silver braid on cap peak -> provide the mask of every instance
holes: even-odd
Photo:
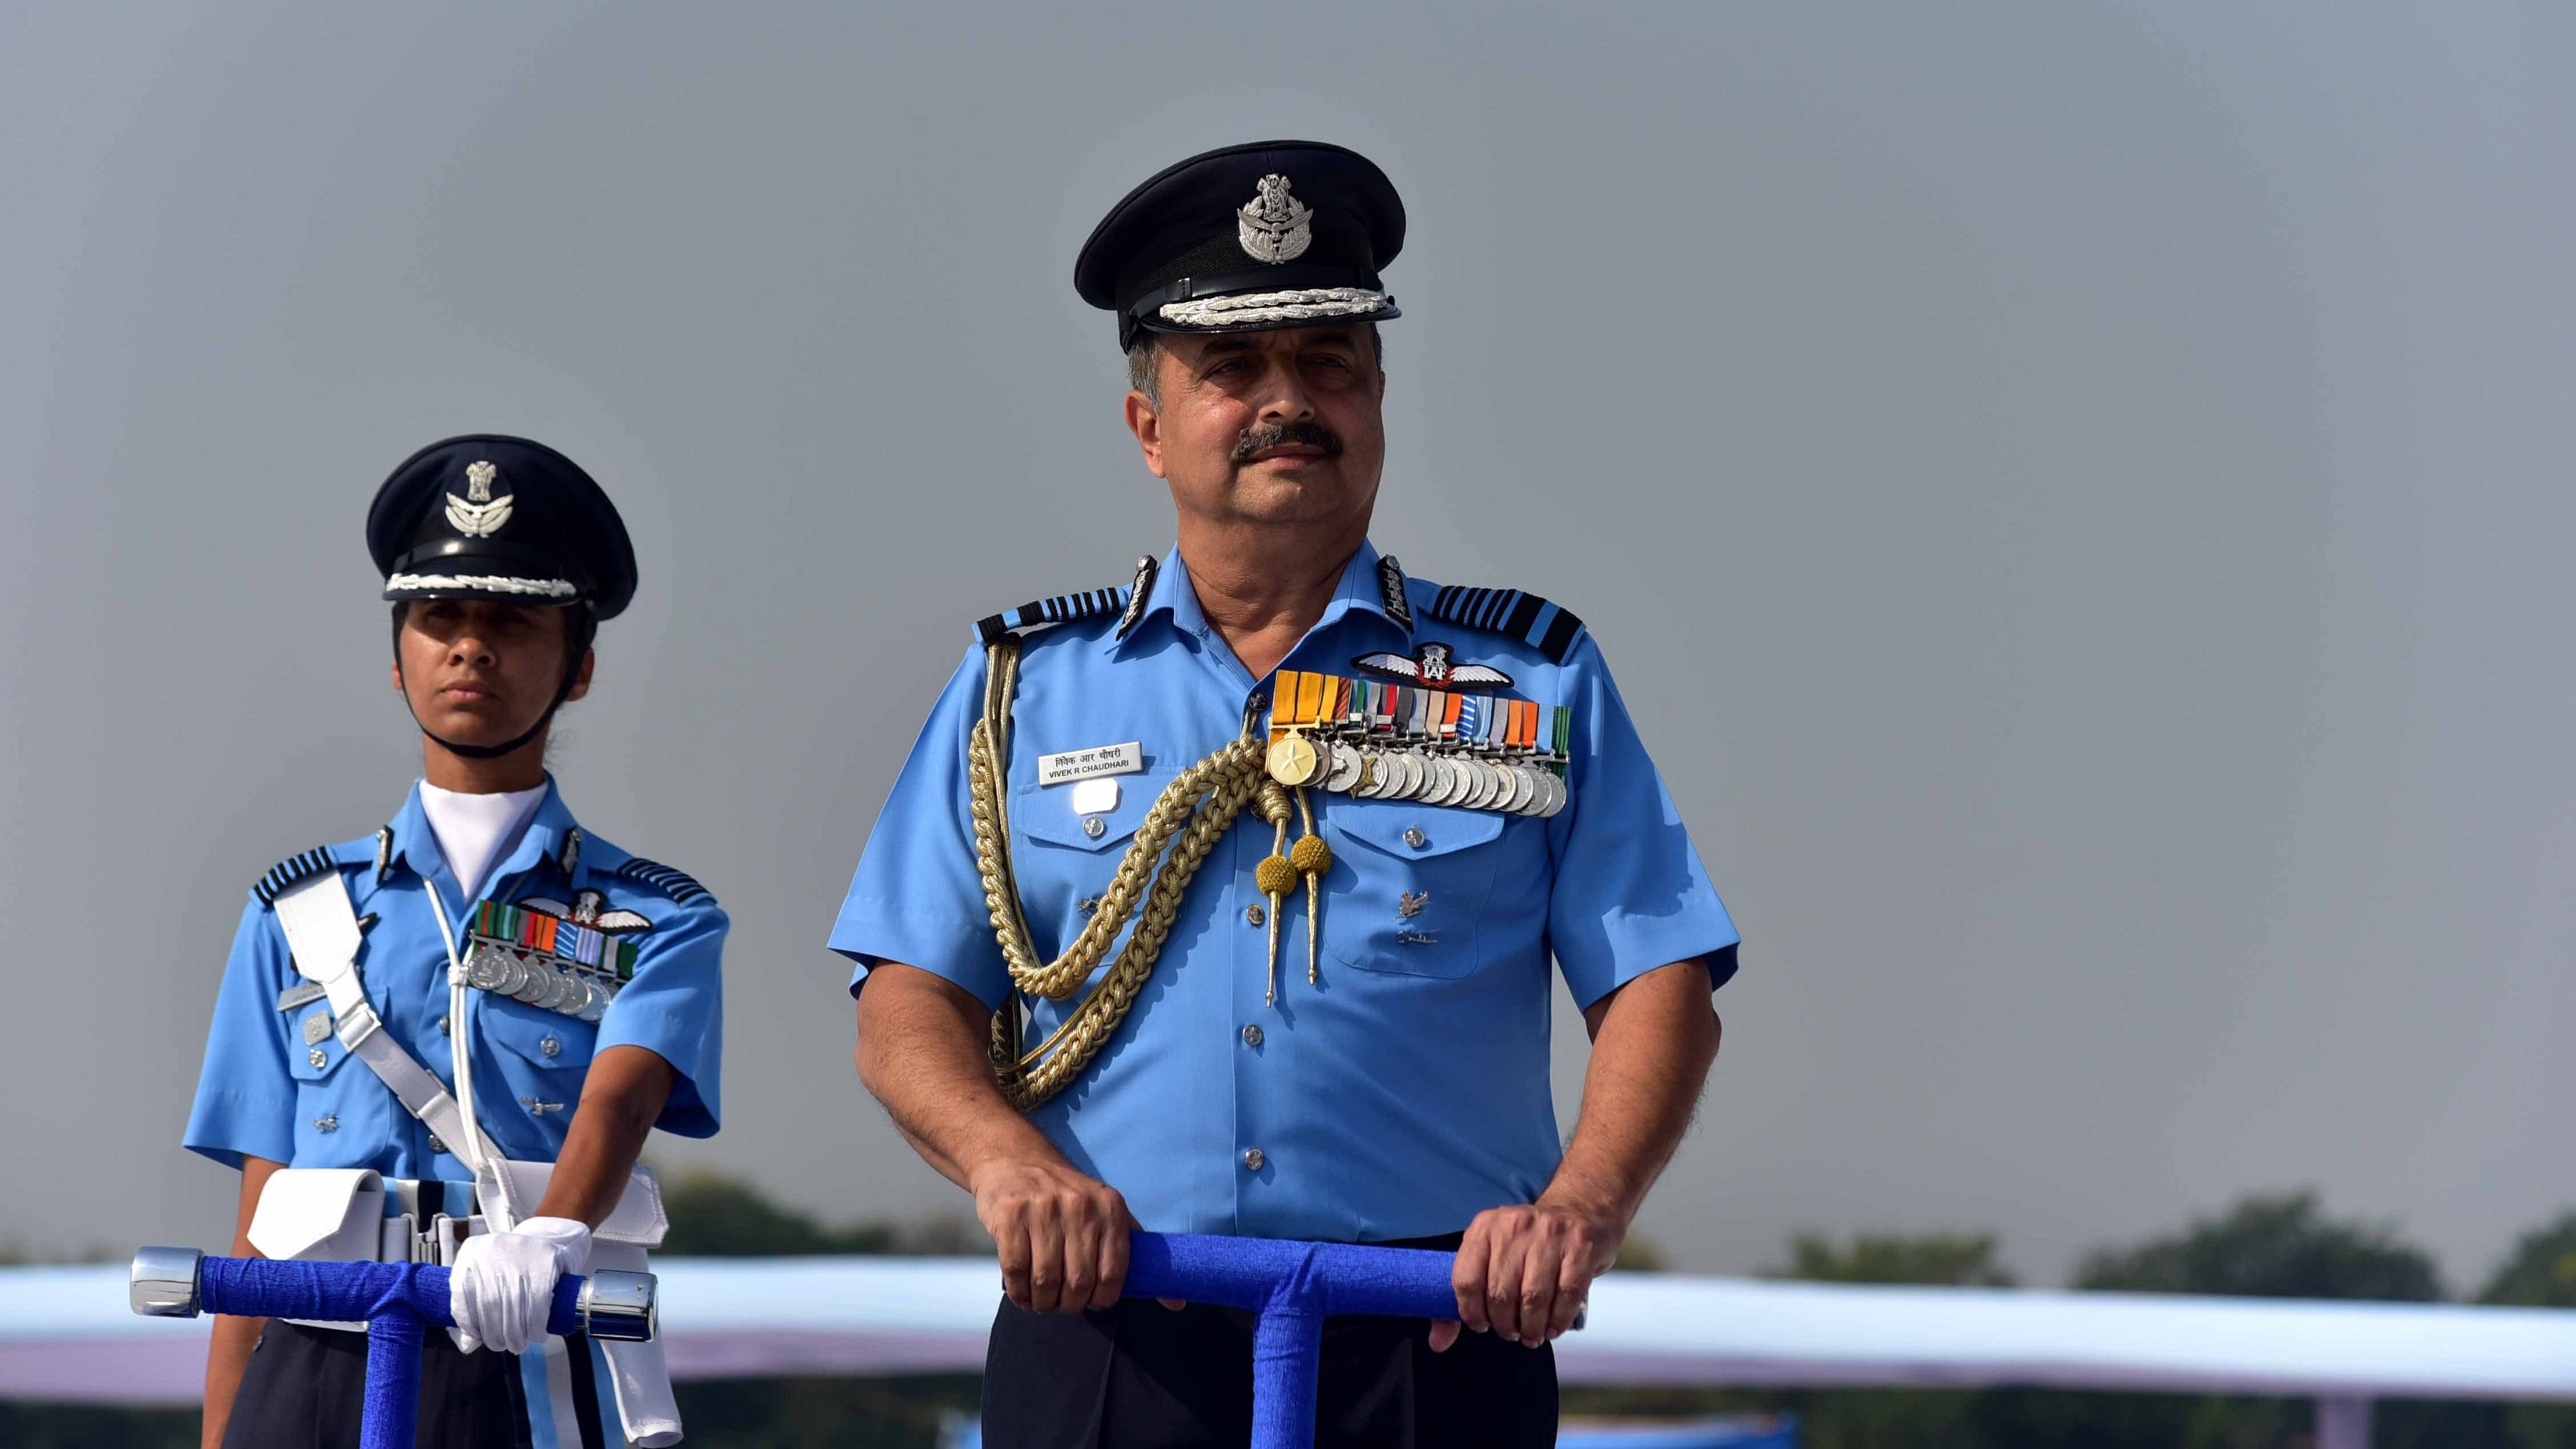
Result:
[[[1330,287],[1234,295],[1171,303],[1160,306],[1158,314],[1162,321],[1179,326],[1206,327],[1246,326],[1280,322],[1369,315],[1390,305],[1392,298],[1383,291],[1353,287]]]
[[[485,592],[541,596],[549,598],[568,598],[579,594],[578,586],[566,580],[540,580],[503,576],[479,575],[432,575],[397,573],[387,579],[385,588],[388,592],[427,589],[471,589]]]

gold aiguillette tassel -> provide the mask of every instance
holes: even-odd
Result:
[[[1329,845],[1315,831],[1309,800],[1305,790],[1299,789],[1296,799],[1305,832],[1297,842],[1289,858],[1290,865],[1305,881],[1308,904],[1309,985],[1319,984],[1318,936],[1319,932],[1320,879],[1331,870],[1333,858]]]
[[[1296,888],[1297,875],[1286,852],[1289,809],[1286,790],[1274,782],[1265,782],[1258,793],[1256,806],[1263,818],[1274,825],[1274,851],[1261,860],[1256,869],[1256,885],[1268,902],[1268,981],[1265,998],[1266,1004],[1275,1007],[1277,999],[1277,967],[1280,913],[1286,896]]]

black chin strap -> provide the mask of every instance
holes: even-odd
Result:
[[[566,670],[551,702],[533,724],[514,738],[498,745],[469,745],[442,738],[422,725],[413,710],[414,721],[424,737],[461,758],[481,760],[503,757],[525,746],[546,730],[578,681],[581,665],[595,639],[597,620],[586,606],[575,605],[580,611],[567,632],[568,654]],[[400,651],[397,643],[396,668],[400,670]],[[410,709],[409,695],[405,690],[406,708]]]

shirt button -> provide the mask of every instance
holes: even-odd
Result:
[[[432,1134],[428,1139],[428,1147],[435,1154],[445,1154],[448,1149],[438,1136]]]
[[[1418,827],[1408,827],[1403,833],[1402,838],[1407,845],[1416,849],[1420,849],[1427,845],[1427,837],[1424,831]]]
[[[437,1026],[442,1035],[450,1033],[450,1021],[448,1015],[443,1015],[438,1019]]]
[[[323,1068],[326,1064],[328,1059],[324,1050],[318,1047],[308,1050],[308,1064],[315,1069]]]
[[[1256,927],[1261,926],[1265,918],[1264,907],[1256,903],[1247,906],[1244,914],[1247,924]]]
[[[560,1041],[551,1036],[540,1039],[539,1046],[540,1050],[547,1058],[553,1058],[559,1055],[562,1049]]]
[[[1264,1030],[1257,1024],[1247,1024],[1242,1029],[1241,1038],[1247,1046],[1260,1047],[1265,1039]]]
[[[1091,816],[1084,819],[1082,828],[1086,836],[1095,839],[1100,837],[1105,833],[1106,827],[1105,821],[1100,816]]]
[[[1262,1150],[1256,1147],[1245,1151],[1242,1160],[1247,1171],[1259,1172],[1263,1167],[1266,1159]]]

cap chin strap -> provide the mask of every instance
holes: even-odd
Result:
[[[419,721],[416,710],[412,710],[415,723],[425,738],[459,757],[478,760],[500,758],[522,748],[548,729],[555,715],[568,698],[578,680],[583,658],[588,654],[596,635],[597,622],[586,606],[580,606],[583,612],[566,637],[569,647],[566,671],[550,703],[533,724],[512,739],[497,745],[469,745],[440,737]],[[400,655],[397,647],[396,666],[400,670]],[[407,690],[405,692],[406,708],[411,708]]]

